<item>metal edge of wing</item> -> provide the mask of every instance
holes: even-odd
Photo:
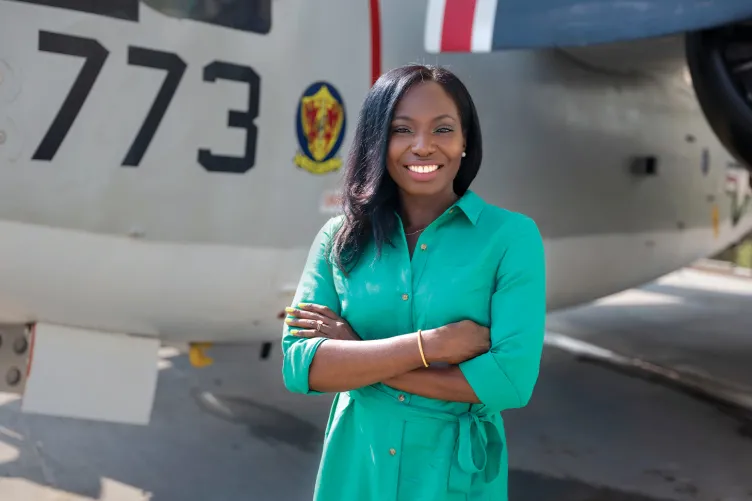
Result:
[[[513,49],[542,48],[561,46],[579,46],[628,41],[670,35],[686,31],[706,29],[752,18],[752,2],[742,4],[736,0],[723,0],[712,2],[715,8],[711,11],[704,10],[688,0],[682,15],[666,13],[664,17],[653,12],[625,12],[618,16],[605,5],[600,9],[592,10],[589,18],[576,10],[558,8],[554,11],[538,4],[525,14],[524,10],[517,16],[498,16],[499,0],[476,0],[476,9],[474,13],[471,52],[479,53]],[[434,54],[446,52],[441,50],[447,0],[428,0],[424,36],[424,48],[427,53]],[[658,8],[667,8],[660,0],[648,1]],[[551,25],[554,21],[558,29]]]
[[[569,6],[560,4],[546,6],[548,0],[543,0],[533,7],[521,8],[522,3],[509,2],[496,16],[491,51],[518,49],[532,49],[556,47],[571,47],[623,42],[674,35],[680,33],[709,29],[745,20],[752,19],[752,2],[740,2],[736,0],[715,0],[711,2],[698,2],[694,0],[680,0],[673,2],[662,0],[646,0],[638,7],[614,0],[601,2],[588,10],[576,9],[578,0],[569,0]]]

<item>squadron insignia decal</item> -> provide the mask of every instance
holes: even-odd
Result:
[[[323,174],[335,171],[341,168],[342,160],[338,155],[345,135],[346,117],[344,103],[338,91],[330,84],[326,82],[316,82],[308,87],[300,98],[296,116],[296,126],[299,149],[294,159],[295,164],[306,171],[316,174]]]

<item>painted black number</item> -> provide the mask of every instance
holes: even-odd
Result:
[[[39,51],[82,57],[86,59],[63,104],[32,158],[36,160],[52,160],[75,120],[88,96],[108,56],[109,52],[96,40],[69,35],[40,31],[39,38]]]
[[[128,64],[158,69],[162,69],[167,71],[164,81],[134,141],[130,147],[122,164],[124,166],[138,166],[157,130],[178,87],[186,68],[185,62],[176,54],[137,47],[129,47],[128,58]]]
[[[52,160],[68,133],[93,87],[110,53],[96,40],[51,32],[41,31],[39,37],[39,50],[49,52],[85,58],[85,62],[55,118],[33,156],[34,160]],[[212,82],[221,79],[246,83],[249,88],[248,110],[244,111],[230,110],[228,114],[228,126],[246,129],[244,156],[235,157],[213,154],[209,149],[199,149],[198,161],[208,172],[245,173],[255,165],[257,130],[254,120],[258,117],[260,97],[260,77],[252,68],[224,62],[213,62],[204,68],[203,81]],[[121,165],[135,167],[140,164],[178,88],[186,69],[186,64],[177,54],[138,47],[128,47],[128,65],[159,69],[167,72],[162,85],[143,123],[126,154]]]
[[[228,126],[246,129],[245,146],[245,155],[241,157],[232,157],[212,154],[209,149],[200,149],[198,155],[198,161],[207,171],[214,172],[237,173],[245,173],[254,166],[255,160],[257,133],[257,128],[253,122],[258,115],[260,95],[259,91],[260,77],[252,68],[223,62],[213,62],[205,67],[203,75],[204,81],[213,82],[217,79],[222,79],[248,83],[249,89],[249,99],[247,111],[243,112],[231,110],[228,115]]]

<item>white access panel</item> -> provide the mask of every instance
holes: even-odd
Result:
[[[33,334],[30,372],[26,384],[22,405],[23,412],[132,424],[149,424],[157,381],[159,340],[45,324],[37,324]]]

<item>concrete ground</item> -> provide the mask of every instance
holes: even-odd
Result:
[[[752,381],[752,280],[687,269],[638,289],[628,291],[582,307],[550,315],[550,335],[536,392],[528,408],[505,413],[510,452],[510,500],[515,501],[752,501],[752,429],[748,415],[727,403],[730,387],[738,398]],[[268,360],[260,359],[260,346],[216,350],[212,355],[223,362],[199,371],[191,368],[184,355],[165,347],[152,423],[144,428],[19,414],[16,397],[0,394],[0,498],[4,501],[137,501],[310,500],[329,397],[304,397],[285,393],[280,380],[279,353],[276,343]],[[633,361],[664,376],[644,379]],[[690,380],[695,391],[689,392],[681,381]]]

